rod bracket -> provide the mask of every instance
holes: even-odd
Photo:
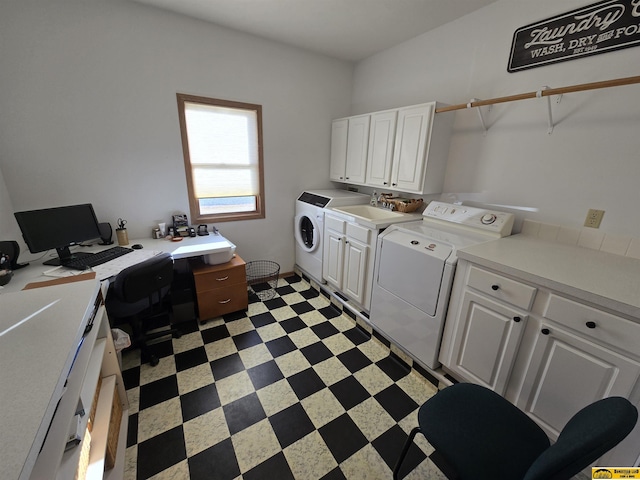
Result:
[[[554,127],[551,104],[551,97],[546,95],[547,103],[548,127],[547,132],[550,136],[552,134]],[[536,98],[541,98],[544,96],[543,93],[544,91],[549,89],[550,87],[546,86],[542,86],[536,93]]]
[[[478,101],[478,99],[474,98],[473,98],[467,103],[467,108],[477,108],[479,119],[484,131],[484,135],[486,136],[488,129],[486,125],[481,106],[474,106],[473,103]],[[490,112],[492,106],[490,104],[487,109],[487,112]]]

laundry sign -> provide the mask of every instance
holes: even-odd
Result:
[[[507,71],[514,72],[549,64],[583,57],[635,46],[640,44],[640,0],[606,0],[523,27],[515,31]]]

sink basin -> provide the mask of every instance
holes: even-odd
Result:
[[[405,217],[406,214],[368,205],[352,205],[354,206],[333,207],[334,210],[375,222],[376,221]]]

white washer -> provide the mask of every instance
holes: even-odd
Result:
[[[377,250],[370,318],[372,325],[424,366],[434,369],[439,366],[438,353],[457,260],[457,249],[510,235],[514,219],[513,214],[439,202],[431,202],[424,211],[422,221],[393,225],[380,234]]]
[[[314,190],[304,192],[297,198],[294,225],[294,231],[296,242],[296,264],[306,273],[315,280],[322,283],[322,270],[323,248],[322,243],[324,219],[323,207],[367,204],[371,198],[367,195],[343,190]]]

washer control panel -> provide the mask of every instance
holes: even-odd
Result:
[[[511,235],[514,219],[514,214],[461,205],[451,204],[435,201],[431,201],[423,212],[423,217],[425,221],[444,222],[482,231],[486,233],[490,232],[500,237]]]

